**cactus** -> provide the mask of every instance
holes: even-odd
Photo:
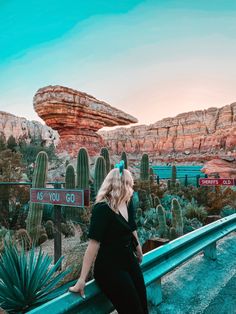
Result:
[[[54,237],[54,233],[55,229],[54,228],[54,224],[52,220],[48,220],[45,225],[46,235],[47,233],[48,239],[53,239]]]
[[[172,185],[175,186],[177,176],[177,172],[176,167],[174,164],[172,167],[172,178],[171,176]]]
[[[160,206],[161,202],[158,196],[154,196],[153,201],[153,207],[156,208],[159,204]]]
[[[123,151],[121,155],[121,160],[125,161],[124,162],[124,168],[127,169],[128,169],[128,164],[127,155],[125,151]]]
[[[95,168],[94,181],[94,185],[95,193],[97,194],[104,180],[106,175],[105,172],[105,161],[103,157],[101,156],[99,156],[96,160]]]
[[[72,165],[68,165],[66,169],[65,182],[65,188],[68,189],[75,189],[75,171],[73,166]],[[78,214],[78,208],[74,207],[69,207],[64,208],[63,212],[65,213],[66,219],[67,220],[72,220],[76,218]]]
[[[151,208],[151,204],[149,194],[144,190],[139,190],[138,193],[140,207],[144,210],[147,210]]]
[[[171,190],[171,182],[168,178],[167,183],[167,189],[170,190]]]
[[[161,237],[168,238],[169,229],[166,223],[166,220],[165,211],[162,205],[159,204],[157,207],[158,219],[159,225],[158,232],[160,236]]]
[[[77,188],[80,189],[88,189],[89,187],[89,159],[87,151],[85,148],[80,148],[78,155],[77,162]]]
[[[102,156],[105,160],[106,171],[106,175],[110,172],[111,168],[110,161],[109,152],[107,148],[106,147],[102,147],[104,148],[101,148],[100,156]]]
[[[94,184],[93,182],[90,182],[90,200],[91,202],[95,202],[96,196]]]
[[[143,154],[141,159],[140,174],[140,178],[142,181],[146,181],[149,180],[149,158],[147,154]]]
[[[176,232],[175,228],[171,227],[169,231],[169,239],[172,240],[176,239],[178,236]]]
[[[66,237],[70,237],[75,236],[75,229],[72,223],[61,223],[61,233]]]
[[[30,237],[28,233],[25,229],[19,229],[16,233],[15,237],[16,239],[25,250],[30,250],[32,246],[32,242]]]
[[[43,204],[35,203],[30,203],[30,206],[28,214],[26,221],[26,228],[33,243],[37,243],[38,242],[39,232],[40,231],[43,212]],[[48,158],[47,154],[43,151],[39,152],[36,158],[36,167],[34,171],[32,184],[32,188],[45,188],[46,182],[47,173],[48,165]]]
[[[172,201],[171,212],[172,210],[172,226],[175,230],[178,237],[179,236],[183,235],[183,220],[182,211],[178,201],[175,197]]]
[[[39,231],[39,236],[37,241],[37,245],[41,245],[42,244],[48,240],[48,238],[45,228],[41,227]]]

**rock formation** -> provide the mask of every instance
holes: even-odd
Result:
[[[236,161],[231,161],[231,162],[224,160],[218,159],[214,159],[209,161],[204,165],[204,166],[201,171],[208,175],[209,177],[213,176],[218,175],[222,178],[236,178]]]
[[[29,142],[32,138],[37,139],[42,139],[47,146],[51,144],[57,145],[59,141],[59,137],[57,132],[53,130],[48,126],[44,125],[37,121],[30,121],[25,118],[16,116],[12,114],[0,111],[0,132],[7,140],[12,134],[17,141],[21,138]]]
[[[173,118],[166,118],[148,126],[144,125],[140,125],[127,128],[119,128],[108,132],[104,131],[98,132],[104,139],[106,144],[114,154],[119,154],[124,150],[129,153],[137,155],[145,152],[149,154],[154,161],[187,161],[200,161],[209,160],[215,157],[229,155],[236,157],[236,103],[219,108],[210,108],[206,110],[199,110],[180,114]]]
[[[65,150],[70,153],[70,155],[75,156],[81,146],[85,146],[91,155],[97,154],[104,143],[102,137],[95,132],[106,126],[127,125],[131,123],[136,123],[137,119],[113,107],[102,101],[100,101],[93,97],[85,93],[61,86],[48,86],[38,90],[34,97],[34,109],[47,125],[58,131],[60,135],[60,143],[58,147],[61,150]]]

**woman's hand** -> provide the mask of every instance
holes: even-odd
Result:
[[[139,244],[136,248],[136,252],[135,252],[139,263],[141,263],[143,258],[143,255],[141,245]]]
[[[70,292],[79,293],[83,299],[84,298],[85,298],[84,288],[85,286],[85,280],[84,280],[80,278],[79,278],[77,282],[74,286],[70,287],[69,290]]]

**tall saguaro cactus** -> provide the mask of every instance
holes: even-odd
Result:
[[[123,151],[121,155],[121,160],[125,161],[124,162],[124,168],[127,169],[128,169],[128,164],[127,155],[125,151]]]
[[[89,158],[87,150],[84,148],[80,148],[78,155],[77,162],[77,188],[82,189],[88,189],[89,187]]]
[[[75,189],[75,171],[73,166],[72,165],[68,165],[66,169],[65,180],[65,188],[68,189]],[[65,211],[66,215],[66,219],[69,220],[71,219],[72,221],[78,214],[78,208],[74,207],[66,207]]]
[[[101,156],[99,156],[96,160],[95,168],[94,181],[94,185],[95,193],[97,194],[104,180],[106,175],[105,167],[105,161],[103,157]]]
[[[179,203],[177,199],[174,198],[172,201],[171,212],[172,210],[172,226],[175,230],[177,236],[182,236],[183,234],[183,220],[182,211]]]
[[[37,243],[38,239],[40,235],[41,224],[43,212],[43,204],[35,203],[30,203],[30,206],[26,222],[26,227],[29,234],[31,238],[34,243]],[[43,152],[39,152],[36,158],[36,166],[33,175],[32,188],[45,188],[46,184],[47,173],[48,167],[48,157],[46,153],[42,151]]]
[[[101,150],[100,155],[105,159],[106,173],[107,175],[110,172],[111,168],[109,153],[108,149],[106,147],[102,147]]]
[[[143,154],[141,159],[140,172],[140,179],[143,181],[148,181],[149,179],[149,158],[147,154]]]

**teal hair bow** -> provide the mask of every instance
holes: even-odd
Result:
[[[119,170],[120,176],[122,176],[124,168],[124,162],[122,159],[119,163],[115,164],[115,168],[118,168]]]

